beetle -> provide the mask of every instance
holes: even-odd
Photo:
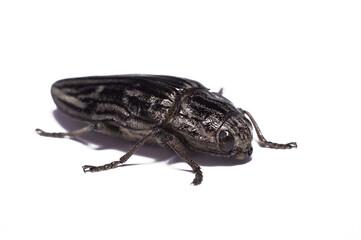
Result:
[[[187,154],[190,151],[198,151],[214,155],[244,160],[250,157],[252,153],[252,124],[258,136],[260,146],[278,149],[289,149],[298,147],[295,142],[284,144],[274,143],[266,140],[252,115],[247,111],[236,107],[226,98],[222,94],[222,89],[218,92],[211,92],[199,82],[184,78],[160,75],[133,75],[95,76],[64,79],[54,83],[51,88],[52,97],[58,109],[74,118],[87,123],[85,127],[71,132],[51,133],[36,128],[37,133],[42,136],[53,137],[75,137],[91,131],[117,136],[136,141],[135,145],[117,161],[100,166],[83,165],[84,172],[97,172],[115,168],[124,163],[146,142],[170,147],[175,153],[191,167],[195,175],[192,184],[197,185],[202,182],[203,176],[200,166],[189,158]]]

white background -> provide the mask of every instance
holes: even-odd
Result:
[[[361,9],[359,1],[259,1],[47,1],[5,1],[0,2],[1,155],[0,176],[0,239],[278,239],[361,239],[361,202],[360,111],[361,47]],[[204,174],[204,182],[198,187],[190,186],[193,176],[186,164],[181,162],[170,150],[145,145],[128,163],[134,165],[94,174],[83,174],[81,166],[85,164],[101,165],[117,159],[133,146],[131,142],[95,134],[88,134],[79,141],[46,138],[36,135],[34,129],[39,128],[49,131],[76,130],[80,125],[57,111],[50,95],[50,85],[58,79],[91,75],[127,74],[129,73],[164,74],[190,78],[201,82],[215,92],[224,86],[224,95],[236,105],[250,111],[258,122],[268,140],[279,142],[297,141],[299,148],[291,150],[277,150],[260,148],[255,140],[252,160],[244,165],[234,160],[198,154],[191,155],[192,159],[201,164]]]

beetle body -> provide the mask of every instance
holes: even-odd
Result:
[[[240,149],[236,148],[232,153],[220,149],[219,134],[222,129],[230,131],[233,137],[238,136],[242,139],[238,145],[245,152],[249,151],[252,138],[250,126],[245,119],[244,114],[239,110],[228,100],[219,94],[210,92],[201,84],[195,81],[187,79],[167,76],[133,75],[121,75],[119,76],[93,77],[76,78],[61,80],[54,83],[51,89],[53,99],[59,109],[69,115],[80,120],[91,122],[101,122],[116,129],[115,133],[128,139],[139,140],[148,134],[153,128],[158,127],[168,131],[180,139],[190,149],[214,154],[231,156],[236,154]],[[155,138],[149,140],[155,142]]]
[[[193,184],[199,184],[202,180],[202,173],[199,166],[188,158],[184,153],[188,150],[200,151],[216,155],[232,157],[238,159],[243,160],[252,154],[252,125],[245,115],[249,117],[255,127],[261,143],[266,146],[274,148],[290,148],[295,147],[296,143],[278,144],[266,141],[253,118],[248,112],[236,107],[220,93],[211,92],[201,84],[192,80],[176,77],[156,75],[119,75],[117,76],[98,76],[66,79],[55,82],[52,86],[51,91],[54,102],[61,111],[75,118],[88,123],[89,127],[69,133],[48,133],[38,130],[40,135],[53,137],[76,136],[87,131],[94,130],[107,134],[121,136],[138,142],[131,150],[119,160],[99,167],[85,166],[84,171],[100,171],[112,168],[124,162],[145,142],[151,142],[169,146],[184,160],[191,166],[196,175]]]

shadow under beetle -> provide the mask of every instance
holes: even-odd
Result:
[[[61,111],[79,120],[88,123],[86,127],[71,132],[59,133],[48,133],[36,128],[37,133],[42,136],[53,137],[74,137],[90,131],[95,131],[110,135],[114,135],[137,141],[135,145],[124,155],[119,160],[100,166],[83,165],[84,172],[97,172],[114,168],[126,162],[144,143],[148,142],[170,147],[174,152],[190,166],[195,174],[192,184],[197,185],[202,182],[203,176],[200,166],[187,156],[187,152],[191,150],[243,160],[252,155],[252,123],[255,128],[261,146],[278,149],[288,149],[297,147],[296,143],[281,144],[270,142],[265,139],[252,115],[247,111],[235,107],[229,100],[222,96],[222,90],[217,93],[211,92],[200,83],[192,80],[170,76],[152,75],[121,75],[117,76],[98,76],[66,79],[55,82],[50,89],[54,102]]]

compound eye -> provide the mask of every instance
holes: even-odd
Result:
[[[221,150],[225,152],[229,152],[233,150],[234,146],[234,138],[232,134],[227,130],[222,130],[219,134],[219,146]]]

